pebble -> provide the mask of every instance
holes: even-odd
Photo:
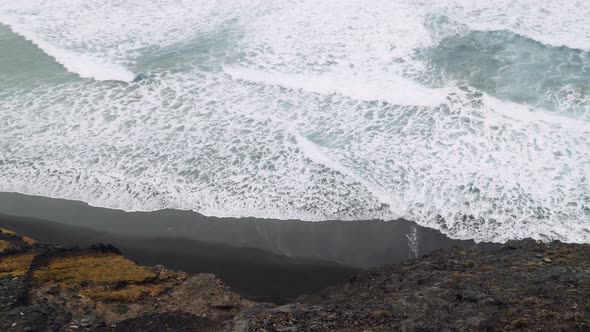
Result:
[[[547,257],[546,256],[543,260],[548,263],[551,263],[553,261],[549,258]]]
[[[564,315],[564,319],[567,320],[575,320],[581,315],[577,312],[569,312]]]
[[[477,327],[476,328],[481,326],[484,320],[480,317],[470,317],[468,318],[467,319],[467,324],[473,327]]]
[[[484,299],[481,303],[484,305],[491,305],[498,304],[498,301],[493,298],[488,298]]]
[[[52,285],[48,287],[47,286],[46,292],[50,294],[56,294],[60,291],[58,286],[56,285]]]

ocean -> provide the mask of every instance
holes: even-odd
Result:
[[[195,211],[208,216],[312,220],[336,220],[407,219],[438,230],[454,238],[496,241],[529,237],[542,240],[556,239],[569,242],[590,242],[590,3],[586,1],[560,0],[543,3],[537,0],[476,1],[472,0],[336,0],[214,0],[52,0],[0,0],[0,191],[85,201],[94,206],[134,211],[150,211],[168,208]]]

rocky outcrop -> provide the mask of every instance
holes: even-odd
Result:
[[[266,310],[253,310],[235,318],[234,331],[510,331],[515,330],[538,331],[590,331],[590,246],[554,242],[545,244],[529,240],[508,242],[501,249],[486,252],[456,248],[438,251],[422,258],[367,271],[341,285],[327,289],[315,295],[302,297],[294,304]]]
[[[96,245],[85,249],[48,244],[40,244],[31,239],[0,229],[0,331],[63,331],[106,330],[121,331],[136,330],[171,331],[196,329],[200,331],[219,330],[222,322],[232,318],[239,312],[253,305],[231,291],[211,274],[198,274],[190,276],[184,273],[169,270],[161,266],[151,267],[140,266],[122,256],[116,248],[108,245]]]

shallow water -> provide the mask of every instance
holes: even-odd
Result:
[[[581,1],[555,1],[541,6],[536,0],[504,0],[488,5],[478,1],[382,1],[378,0],[314,1],[91,1],[63,0],[49,2],[0,0],[0,161],[0,190],[87,201],[92,205],[136,211],[170,208],[192,210],[210,216],[318,220],[408,219],[458,238],[494,241],[526,237],[581,242],[590,242],[590,5]]]

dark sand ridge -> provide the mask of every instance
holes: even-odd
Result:
[[[147,265],[161,264],[188,272],[208,272],[216,274],[229,285],[248,297],[282,302],[344,280],[354,274],[359,269],[387,264],[455,245],[464,247],[487,246],[469,241],[452,240],[435,230],[424,228],[405,220],[387,222],[379,221],[341,221],[311,222],[258,219],[254,218],[215,218],[188,211],[164,210],[149,212],[131,212],[93,207],[83,202],[7,193],[0,193],[0,214],[6,215],[0,219],[0,225],[35,238],[40,241],[85,246],[95,242],[113,243],[130,258]],[[410,246],[408,237],[416,230],[417,246]]]

